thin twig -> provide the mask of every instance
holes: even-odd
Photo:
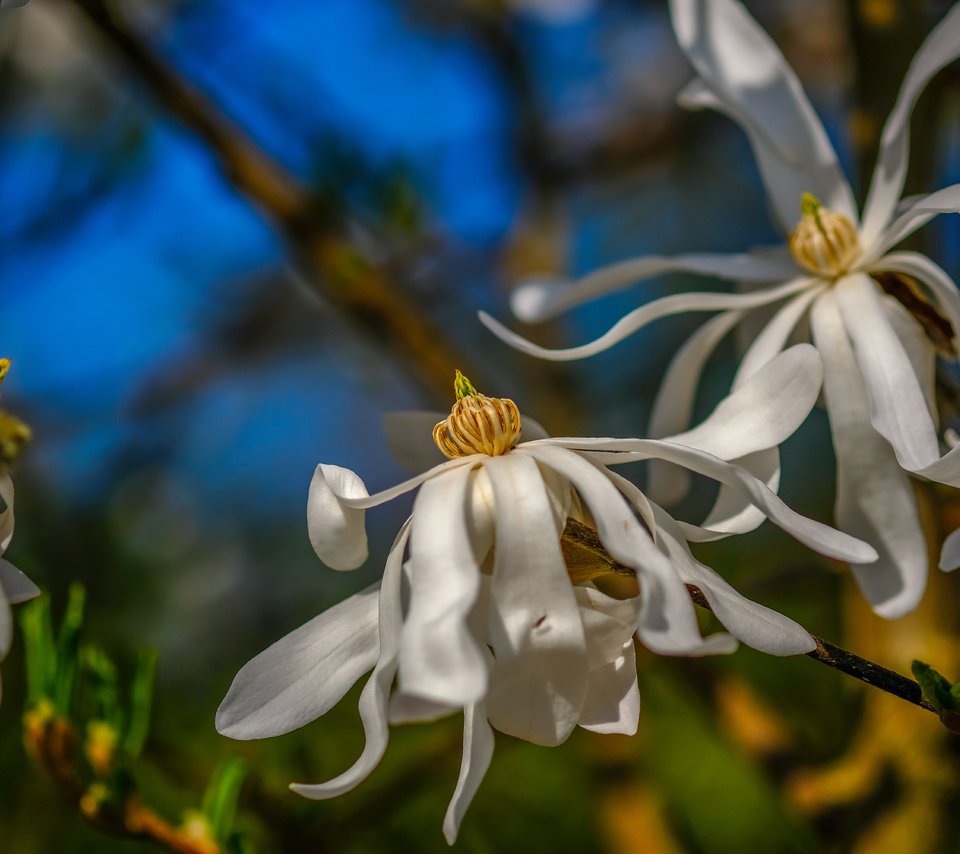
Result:
[[[383,341],[405,356],[423,387],[439,399],[447,401],[453,368],[466,368],[466,361],[447,335],[429,319],[387,275],[363,257],[346,235],[347,225],[339,217],[332,202],[307,189],[279,163],[272,159],[235,123],[228,119],[209,98],[192,86],[108,0],[73,0],[73,5],[123,59],[161,105],[202,139],[233,186],[274,221],[312,283],[322,287],[324,297],[370,332],[375,340]],[[483,373],[471,367],[471,375]]]

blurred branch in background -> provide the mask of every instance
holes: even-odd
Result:
[[[183,79],[115,5],[103,0],[70,0],[101,37],[121,55],[156,99],[186,126],[201,137],[219,163],[229,181],[274,221],[309,279],[335,307],[404,357],[422,388],[439,400],[447,400],[453,369],[468,364],[456,344],[413,303],[388,273],[363,256],[348,235],[348,224],[327,200],[302,186],[288,171],[255,146],[241,128],[226,118],[213,103]]]

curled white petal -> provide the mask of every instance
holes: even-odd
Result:
[[[450,846],[455,843],[463,816],[475,795],[492,759],[494,747],[494,733],[488,721],[483,704],[474,704],[464,708],[464,726],[463,749],[460,773],[453,796],[446,812],[443,824],[444,837]]]

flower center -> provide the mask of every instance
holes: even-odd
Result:
[[[809,271],[828,278],[835,278],[846,272],[860,252],[857,228],[846,215],[822,207],[819,201],[809,193],[804,193],[801,202],[802,218],[789,236],[789,249],[796,262]]]
[[[457,399],[447,419],[438,423],[433,429],[433,439],[443,454],[451,459],[480,453],[493,456],[505,454],[515,447],[521,436],[522,428],[519,411],[513,400],[492,398],[479,394],[467,378],[458,370],[455,377],[454,388]]]

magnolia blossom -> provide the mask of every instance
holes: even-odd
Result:
[[[809,335],[823,357],[825,372],[823,395],[831,426],[837,461],[836,521],[839,527],[873,544],[881,556],[877,564],[853,569],[859,585],[877,613],[893,619],[915,608],[926,585],[927,549],[908,472],[943,484],[960,485],[960,450],[941,451],[934,398],[935,351],[955,359],[960,316],[960,295],[947,273],[922,253],[895,250],[896,245],[939,213],[960,212],[960,184],[923,196],[900,199],[908,161],[909,121],[916,100],[932,76],[960,55],[960,6],[954,6],[924,42],[912,62],[883,132],[875,172],[861,215],[822,125],[776,46],[736,0],[670,0],[673,23],[679,42],[699,76],[680,95],[686,107],[719,109],[741,125],[751,141],[776,221],[787,238],[785,246],[736,255],[701,254],[631,259],[593,273],[576,282],[532,281],[518,288],[512,305],[524,321],[543,320],[583,301],[650,276],[673,271],[701,273],[739,282],[741,293],[683,293],[659,299],[630,312],[601,337],[584,346],[552,351],[532,345],[487,316],[481,318],[498,336],[527,353],[553,360],[577,359],[603,351],[654,320],[682,312],[718,312],[675,354],[656,400],[649,432],[657,436],[685,428],[702,368],[721,339],[737,325],[749,343],[733,384],[736,389],[796,337]],[[666,501],[678,497],[684,484],[655,471],[650,493]],[[960,567],[960,532],[943,545],[941,569]]]
[[[353,570],[366,560],[365,510],[419,487],[412,512],[390,551],[382,581],[331,609],[270,647],[240,670],[217,715],[218,731],[238,739],[284,734],[327,712],[364,673],[373,669],[359,702],[367,746],[354,766],[331,782],[291,787],[308,798],[327,799],[353,788],[373,770],[386,749],[389,722],[431,719],[463,709],[464,744],[461,774],[443,826],[450,843],[491,759],[494,729],[543,746],[562,743],[577,725],[600,732],[634,733],[639,709],[633,635],[659,653],[693,655],[731,652],[738,640],[779,656],[809,651],[814,641],[798,624],[743,597],[690,554],[687,539],[709,539],[755,526],[766,517],[812,548],[843,560],[868,561],[877,557],[870,546],[792,512],[766,484],[730,461],[768,450],[792,432],[813,406],[821,381],[821,362],[811,346],[803,345],[781,354],[726,400],[702,426],[669,440],[549,438],[510,401],[482,396],[458,373],[456,402],[449,417],[434,425],[430,413],[409,413],[392,422],[392,445],[417,467],[431,457],[424,445],[430,436],[447,459],[395,487],[371,496],[355,472],[333,465],[318,465],[309,491],[308,520],[310,539],[320,559],[333,569]],[[707,528],[678,523],[608,465],[649,459],[667,460],[723,484]],[[569,519],[591,525],[611,558],[634,573],[637,587],[624,599],[607,594],[589,571],[574,585],[565,556]],[[729,633],[702,637],[685,582],[698,586]]]
[[[15,455],[29,437],[29,432],[23,424],[5,413],[0,411],[0,499],[4,507],[0,511],[0,662],[5,658],[11,646],[13,631],[13,620],[10,606],[34,598],[40,592],[26,576],[2,558],[12,538],[14,530],[14,485],[9,475],[5,470],[5,464]],[[1,384],[10,366],[9,359],[0,359],[0,382]],[[0,683],[0,699],[2,699],[2,683]]]

